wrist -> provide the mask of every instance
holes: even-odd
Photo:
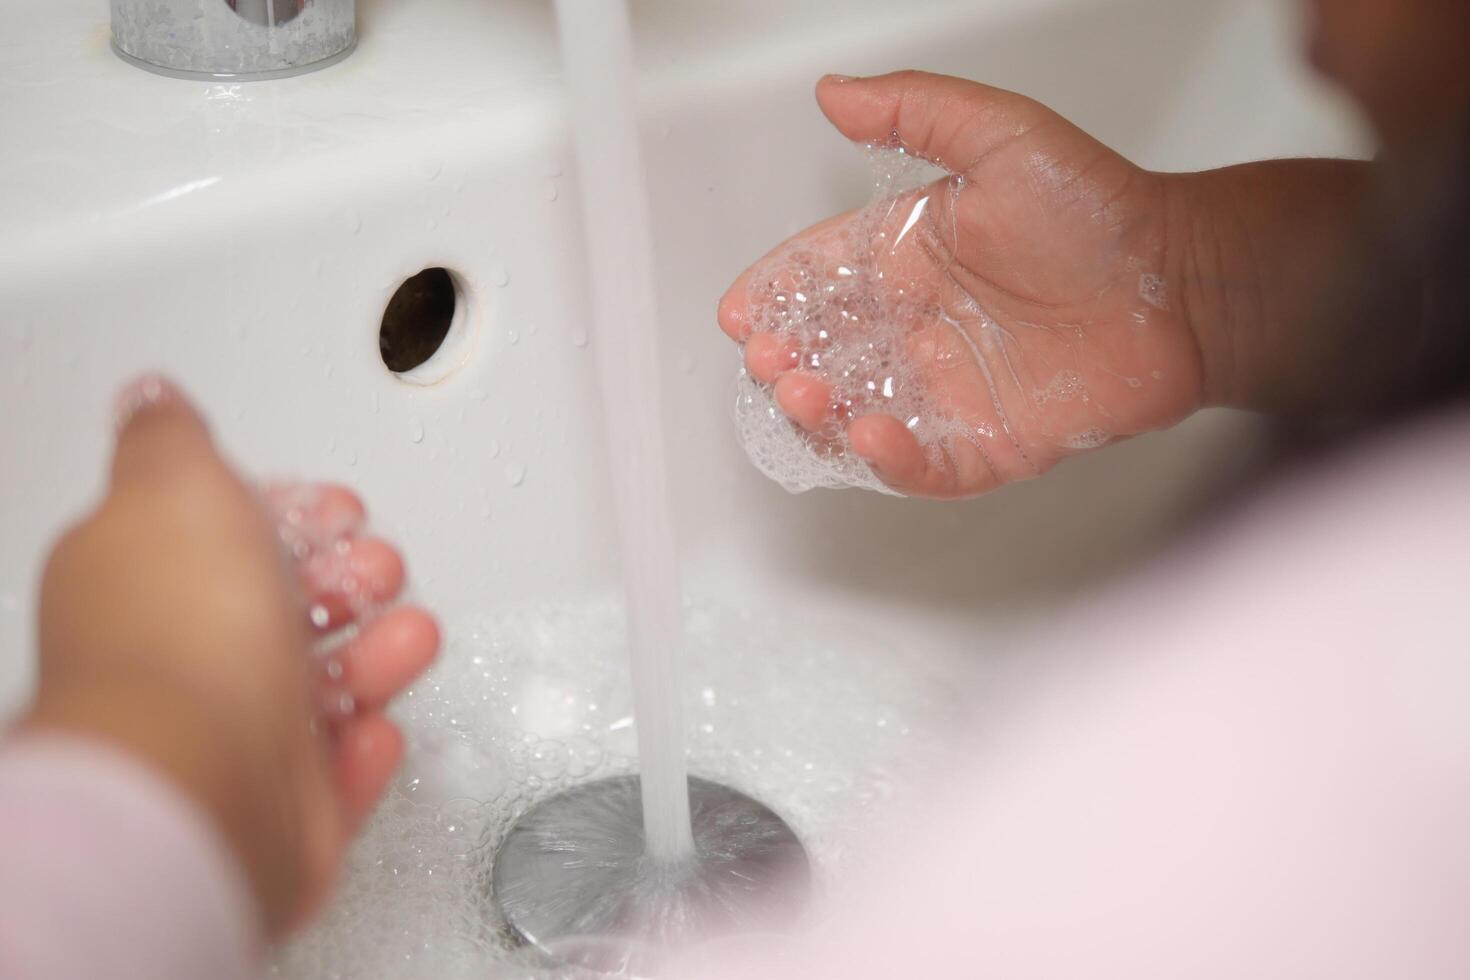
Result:
[[[1260,315],[1261,300],[1255,277],[1241,268],[1242,260],[1234,245],[1239,234],[1229,227],[1230,209],[1223,199],[1227,192],[1215,173],[1161,174],[1164,191],[1168,281],[1177,284],[1178,313],[1199,354],[1202,407],[1238,404],[1241,399],[1232,342],[1238,335],[1233,325],[1236,320]]]
[[[1164,176],[1170,281],[1178,282],[1182,317],[1199,350],[1203,382],[1202,404],[1293,414],[1335,410],[1344,394],[1361,391],[1361,374],[1378,368],[1368,347],[1344,350],[1342,323],[1322,315],[1325,305],[1360,268],[1355,263],[1369,181],[1369,165],[1355,160],[1283,160],[1230,167],[1201,173]]]

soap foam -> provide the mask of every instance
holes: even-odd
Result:
[[[793,242],[764,259],[751,275],[745,315],[752,331],[772,334],[795,353],[788,367],[821,377],[833,387],[827,426],[812,434],[795,427],[778,407],[770,389],[742,370],[737,378],[736,430],[750,460],[765,474],[794,493],[820,487],[854,487],[893,493],[848,446],[846,423],[867,414],[888,414],[907,424],[931,458],[938,460],[945,440],[959,434],[948,405],[936,399],[922,372],[932,367],[913,351],[914,339],[924,329],[951,319],[938,300],[936,265],[922,252],[923,223],[953,220],[952,203],[963,182],[900,147],[865,146],[872,175],[873,194],[870,204],[831,232]]]
[[[411,746],[401,774],[353,850],[338,895],[313,929],[278,952],[271,975],[314,980],[389,980],[572,976],[545,971],[514,946],[496,914],[488,883],[493,855],[511,824],[533,804],[575,783],[636,770],[636,742],[621,603],[609,596],[582,604],[527,607],[450,625],[451,641],[436,669],[408,692],[394,710]],[[685,713],[690,772],[742,790],[772,807],[791,825],[810,852],[817,888],[828,886],[861,858],[847,847],[944,747],[954,713],[953,693],[887,647],[810,621],[702,605],[686,607],[688,696]]]

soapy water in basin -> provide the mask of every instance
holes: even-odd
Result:
[[[528,607],[447,625],[450,641],[439,666],[404,697],[394,713],[406,731],[410,750],[399,778],[353,850],[337,896],[314,929],[279,951],[270,975],[308,980],[389,980],[578,976],[575,971],[547,969],[514,941],[499,918],[490,885],[493,858],[507,830],[530,807],[568,788],[638,768],[621,603],[610,596],[585,603]],[[884,801],[901,794],[944,749],[955,709],[950,689],[927,677],[903,652],[800,616],[796,618],[695,603],[686,606],[688,695],[684,704],[690,772],[748,794],[770,806],[793,828],[811,857],[814,888],[820,893],[862,857],[848,846],[876,826]]]

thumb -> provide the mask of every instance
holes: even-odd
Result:
[[[150,374],[139,377],[120,390],[116,402],[117,438],[111,471],[113,487],[164,477],[182,465],[216,457],[206,424],[180,389],[162,376]]]
[[[984,155],[1054,116],[1050,110],[1025,96],[960,78],[915,71],[904,71],[864,78],[828,74],[818,82],[816,93],[819,106],[836,128],[852,141],[886,143],[895,140],[912,152],[958,175],[968,172]]]

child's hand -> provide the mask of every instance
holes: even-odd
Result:
[[[100,507],[57,544],[45,573],[40,610],[41,687],[26,726],[98,738],[133,754],[168,777],[199,803],[240,857],[272,935],[298,922],[323,899],[351,835],[382,792],[402,753],[402,736],[381,711],[389,699],[430,663],[439,645],[435,623],[423,610],[401,606],[371,621],[341,654],[331,682],[355,704],[355,712],[324,717],[319,709],[324,681],[309,655],[313,633],[306,602],[319,606],[318,624],[336,627],[350,617],[352,604],[313,581],[310,567],[293,572],[259,499],[215,452],[203,422],[178,393],[158,379],[146,379],[129,391],[112,469],[111,487]],[[392,600],[403,584],[402,562],[389,544],[349,534],[362,523],[362,505],[345,489],[323,488],[302,520],[349,529],[346,557],[376,601]]]
[[[1166,231],[1169,206],[1166,179],[1138,168],[1047,109],[1029,99],[960,79],[906,72],[868,79],[825,78],[816,91],[822,110],[845,136],[857,141],[898,144],[961,177],[924,190],[933,198],[908,236],[897,234],[911,207],[894,208],[888,288],[923,289],[940,315],[911,329],[907,347],[934,404],[944,405],[952,431],[938,452],[928,452],[900,418],[885,414],[837,415],[851,446],[886,483],[909,495],[961,498],[1040,473],[1063,457],[1116,438],[1170,425],[1194,410],[1202,401],[1201,351],[1183,315],[1174,267],[1179,261]],[[818,433],[835,422],[831,380],[809,366],[808,354],[768,333],[752,333],[752,308],[769,305],[784,289],[757,264],[732,286],[719,306],[721,328],[745,346],[746,366],[755,378],[774,385],[777,403],[801,428]],[[830,265],[842,264],[851,214],[807,230],[795,239]]]

